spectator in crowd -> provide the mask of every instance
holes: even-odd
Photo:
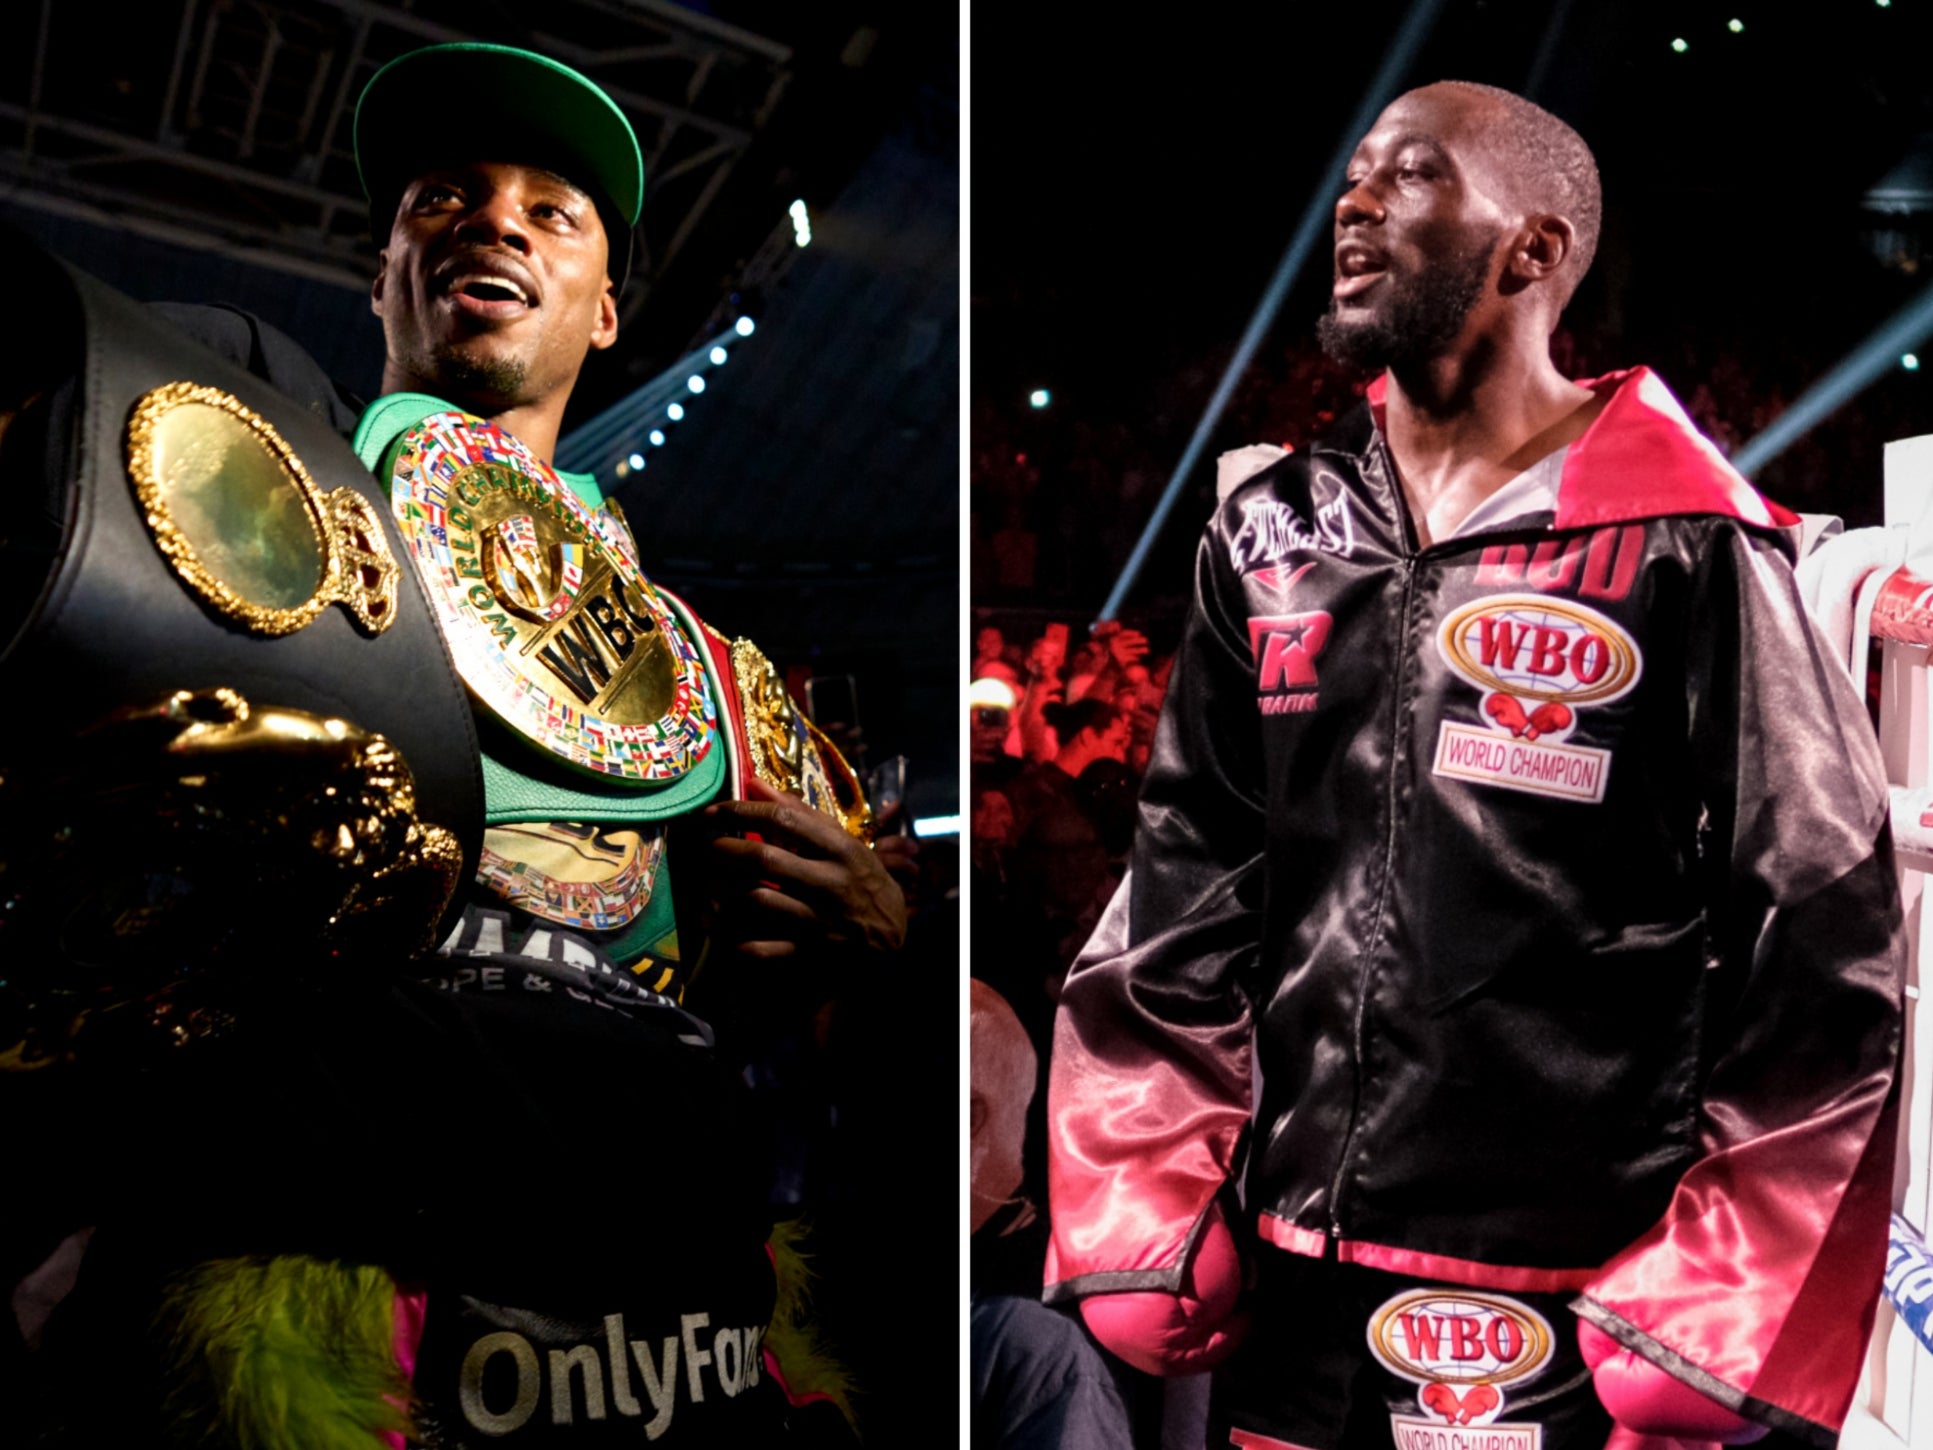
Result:
[[[1128,1415],[1108,1364],[1079,1320],[1039,1303],[1045,1248],[1045,1221],[1021,1190],[1023,1141],[1037,1077],[1036,1053],[1011,1006],[985,982],[971,982],[970,1033],[970,1209],[971,1240],[972,1446],[980,1450],[1119,1450],[1132,1442]]]

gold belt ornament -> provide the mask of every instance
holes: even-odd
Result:
[[[10,884],[0,919],[0,957],[11,966],[0,989],[0,1072],[48,1065],[82,1042],[88,1019],[145,1023],[179,1044],[229,1020],[226,1008],[240,996],[257,997],[299,971],[365,971],[425,950],[462,873],[463,849],[451,831],[419,818],[412,771],[389,740],[343,720],[251,702],[230,688],[176,692],[151,705],[119,710],[81,733],[68,756],[0,771],[0,875]]]
[[[666,842],[662,831],[617,830],[577,823],[531,823],[487,830],[477,880],[501,899],[537,917],[582,930],[606,932],[626,926],[642,913],[651,900]]]
[[[755,774],[769,785],[797,796],[811,807],[837,820],[849,834],[870,844],[877,826],[855,772],[834,744],[797,708],[772,662],[750,640],[741,638],[731,643],[731,661],[742,704],[748,748]]]
[[[511,434],[477,417],[454,411],[430,415],[404,436],[390,478],[392,509],[461,675],[474,694],[511,728],[553,755],[585,772],[658,784],[682,777],[711,749],[717,724],[698,651],[639,569],[633,543],[614,516],[587,508],[553,470]]]
[[[127,471],[156,544],[189,589],[224,617],[260,635],[281,636],[304,627],[332,603],[343,603],[368,634],[382,634],[395,619],[399,573],[372,505],[355,489],[344,486],[324,495],[302,462],[269,422],[220,388],[179,381],[148,392],[136,402],[126,433]]]

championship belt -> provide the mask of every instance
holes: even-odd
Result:
[[[749,640],[741,638],[731,643],[730,656],[744,718],[749,756],[754,771],[766,784],[799,797],[810,807],[834,818],[852,836],[870,845],[875,834],[875,820],[856,773],[837,748],[796,706],[772,662]]]
[[[551,467],[501,427],[421,395],[391,395],[366,414],[356,444],[389,486],[390,508],[463,680],[500,731],[485,740],[486,811],[490,825],[555,820],[652,821],[683,813],[715,795],[724,776],[724,750],[717,750],[718,716],[692,627],[642,574],[629,533],[613,513],[587,507]]]
[[[0,679],[17,706],[0,730],[0,870],[8,885],[0,911],[0,1066],[33,1066],[58,1056],[75,1022],[116,1009],[123,1018],[173,1016],[168,1035],[238,983],[268,989],[298,964],[333,973],[401,959],[428,947],[455,917],[454,886],[474,874],[482,833],[482,789],[467,701],[375,482],[321,418],[99,283],[61,266],[16,237],[0,234],[0,252],[21,284],[32,317],[20,341],[55,362],[0,404],[15,411],[0,438],[0,573],[6,577]]]

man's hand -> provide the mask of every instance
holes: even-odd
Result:
[[[1056,676],[1064,663],[1064,649],[1051,639],[1044,636],[1035,640],[1027,652],[1024,663],[1024,671],[1030,680],[1045,679]]]
[[[901,889],[909,913],[917,909],[921,868],[919,860],[920,848],[916,838],[909,834],[889,833],[889,827],[904,813],[904,801],[897,801],[883,809],[876,818],[879,830],[872,849],[875,857]]]
[[[1145,633],[1116,624],[1105,634],[1104,639],[1110,659],[1118,669],[1124,671],[1147,656],[1150,646]],[[1102,626],[1096,626],[1095,635],[1101,637]]]
[[[907,911],[904,895],[876,854],[827,816],[754,778],[749,785],[754,800],[714,804],[706,812],[716,823],[759,834],[761,842],[722,836],[711,844],[721,886],[717,920],[720,938],[741,954],[763,960],[785,959],[805,950],[823,948],[885,955],[897,950],[905,938]]]

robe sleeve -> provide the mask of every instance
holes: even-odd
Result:
[[[1114,1291],[1180,1290],[1186,1258],[1213,1199],[1235,1173],[1251,1110],[1252,1013],[1238,983],[1259,954],[1262,931],[1265,778],[1242,586],[1230,563],[1225,527],[1218,521],[1206,532],[1197,561],[1196,588],[1142,789],[1131,869],[1064,985],[1052,1052],[1048,1115],[1051,1236],[1046,1276],[1049,1302]]]
[[[1683,1176],[1661,1220],[1601,1270],[1576,1303],[1578,1312],[1647,1359],[1744,1416],[1831,1448],[1858,1382],[1885,1262],[1896,1128],[1904,950],[1882,763],[1863,705],[1805,612],[1790,573],[1770,542],[1734,527],[1701,562],[1689,606],[1687,692],[1692,746],[1704,786],[1708,956],[1699,1158]]]

